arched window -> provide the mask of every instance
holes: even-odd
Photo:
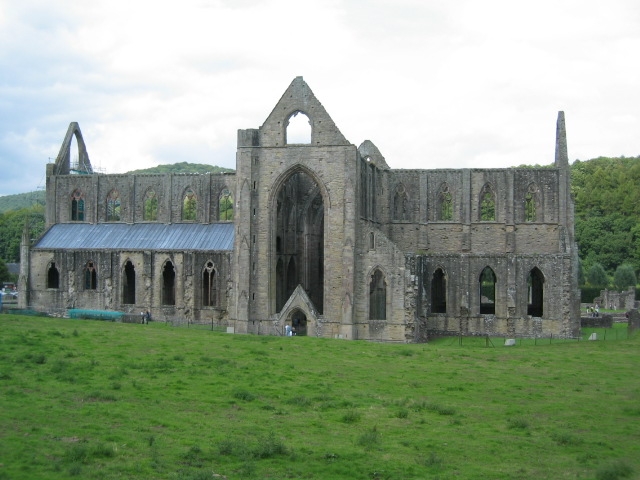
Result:
[[[494,271],[488,266],[483,269],[479,278],[480,306],[480,314],[495,314],[495,303],[496,277]]]
[[[213,262],[209,261],[205,266],[202,276],[202,305],[212,307],[218,305],[217,298],[216,271]]]
[[[162,280],[162,305],[175,305],[175,269],[171,261],[167,261],[163,267]]]
[[[50,263],[47,273],[47,288],[54,289],[59,289],[59,272],[54,261]]]
[[[143,221],[157,221],[158,211],[158,199],[156,194],[154,190],[150,189],[146,193],[144,198],[143,205]]]
[[[136,301],[136,296],[135,291],[136,287],[135,274],[135,268],[133,264],[130,260],[127,260],[125,264],[123,269],[122,282],[122,304],[129,304],[133,305]]]
[[[97,290],[97,272],[93,262],[89,261],[86,265],[84,271],[84,286],[85,290]]]
[[[394,197],[393,214],[394,220],[408,220],[409,216],[408,207],[408,197],[405,188],[403,184],[399,184],[396,189],[396,192]]]
[[[75,190],[72,194],[71,199],[71,221],[84,221],[85,218],[84,213],[85,206],[84,197],[83,193],[79,190]]]
[[[528,278],[528,299],[527,314],[534,317],[543,317],[543,305],[544,277],[541,271],[535,266],[530,272]]]
[[[438,221],[453,221],[453,209],[452,196],[449,190],[449,187],[446,183],[442,185],[439,196],[438,217]]]
[[[446,278],[442,268],[437,268],[433,275],[431,286],[431,296],[432,304],[431,309],[432,313],[446,313],[447,306],[446,297]]]
[[[187,189],[183,198],[182,215],[182,221],[195,221],[197,212],[197,197],[191,188]]]
[[[296,111],[288,118],[286,129],[286,144],[311,144],[311,123],[309,117],[300,111]]]
[[[386,284],[384,274],[378,269],[376,269],[371,277],[370,288],[370,294],[369,301],[370,299],[369,319],[374,320],[386,320]]]
[[[106,221],[110,222],[121,221],[121,203],[118,191],[114,189],[109,194],[107,197],[106,212]]]
[[[230,221],[234,219],[233,198],[229,190],[225,188],[222,191],[219,197],[219,221]]]
[[[537,222],[537,208],[538,190],[537,185],[531,184],[525,197],[525,202],[524,206],[525,210],[525,222]]]
[[[374,232],[370,232],[369,235],[369,250],[374,250],[375,248],[375,236]]]
[[[488,183],[483,189],[480,196],[480,221],[496,221],[495,200],[495,195],[491,187]]]

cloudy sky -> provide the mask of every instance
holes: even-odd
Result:
[[[434,168],[505,167],[526,164],[549,164],[554,160],[556,112],[565,110],[570,160],[585,160],[601,156],[640,156],[640,3],[636,0],[285,0],[92,0],[0,0],[0,196],[44,188],[46,164],[56,158],[70,121],[79,122],[93,165],[110,174],[175,162],[203,163],[235,168],[236,129],[260,127],[294,77],[302,75],[346,138],[356,146],[368,139],[375,143],[392,168]]]

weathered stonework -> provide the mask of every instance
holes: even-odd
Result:
[[[358,147],[348,142],[300,76],[293,81],[261,127],[237,131],[236,174],[213,175],[106,175],[93,172],[77,123],[71,125],[56,163],[47,166],[47,225],[54,234],[61,224],[92,224],[108,228],[116,222],[135,226],[163,223],[184,235],[196,235],[194,226],[233,222],[233,245],[215,250],[173,248],[170,237],[150,246],[131,238],[127,248],[46,248],[42,239],[29,248],[26,234],[22,251],[21,302],[39,310],[60,311],[71,308],[114,310],[132,313],[149,310],[155,320],[212,323],[233,327],[234,332],[281,335],[289,324],[297,334],[378,341],[423,342],[433,335],[575,336],[579,330],[579,297],[577,285],[577,261],[563,113],[558,116],[555,164],[548,168],[393,170],[373,143],[367,140]],[[75,174],[69,163],[68,142],[76,135],[84,174]],[[309,120],[307,136],[299,140],[288,127],[297,114]],[[224,191],[233,199],[233,219],[221,218]],[[156,216],[149,220],[147,201],[152,191],[157,201]],[[190,195],[196,199],[193,216],[185,219],[186,199]],[[73,196],[83,200],[81,219]],[[95,268],[95,287],[86,270]],[[214,306],[204,297],[215,294]]]

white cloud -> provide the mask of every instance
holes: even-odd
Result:
[[[378,146],[392,168],[493,167],[552,162],[555,143],[555,121],[558,109],[566,111],[570,159],[640,154],[638,80],[640,69],[635,59],[640,51],[640,4],[631,0],[514,2],[506,0],[395,0],[209,0],[57,2],[0,0],[0,163],[26,166],[0,180],[0,194],[29,191],[40,185],[48,158],[56,155],[70,121],[79,121],[93,163],[112,173],[180,161],[235,167],[236,129],[260,127],[294,76],[302,75],[347,138],[356,145],[368,138]]]

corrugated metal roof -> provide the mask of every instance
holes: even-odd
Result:
[[[210,251],[229,251],[233,249],[234,237],[234,225],[230,223],[206,224],[155,224],[151,223],[133,224],[101,223],[103,224],[66,223],[53,225],[36,244],[33,249],[100,250],[153,250]]]

